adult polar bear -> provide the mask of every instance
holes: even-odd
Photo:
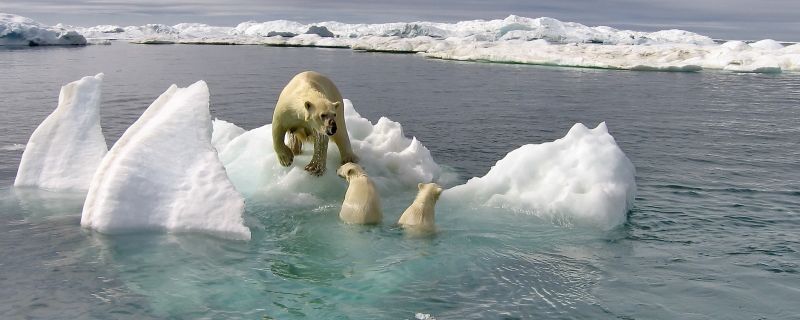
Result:
[[[325,172],[327,150],[329,135],[337,146],[343,163],[358,161],[358,157],[353,153],[345,123],[342,97],[338,89],[331,80],[319,73],[311,71],[305,71],[295,76],[281,92],[273,114],[272,131],[274,150],[282,166],[288,166],[292,164],[294,156],[301,153],[303,141],[314,141],[314,153],[310,162],[304,169],[313,175],[320,176]],[[290,133],[289,146],[285,144],[286,133]]]

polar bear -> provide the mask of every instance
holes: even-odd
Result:
[[[305,168],[311,175],[321,176],[325,171],[328,141],[330,136],[338,148],[342,163],[357,162],[359,158],[353,153],[347,131],[344,118],[344,109],[341,94],[331,80],[319,73],[311,71],[305,71],[295,76],[281,92],[273,114],[272,130],[273,146],[280,163],[284,166],[291,165],[295,155],[300,154],[304,142],[309,140],[314,142],[314,151],[311,161]],[[285,144],[286,132],[290,133],[289,146]]]
[[[349,162],[343,165],[337,170],[337,174],[349,183],[339,216],[345,222],[353,224],[377,224],[381,222],[382,218],[382,212],[380,198],[379,194],[373,182],[367,175],[364,169],[357,164]]]
[[[404,211],[397,223],[404,228],[422,232],[431,232],[435,230],[435,222],[434,211],[435,205],[442,191],[441,187],[435,183],[426,183],[428,184],[419,183],[418,186],[419,191],[416,197],[410,206]]]

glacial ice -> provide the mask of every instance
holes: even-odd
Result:
[[[85,45],[87,42],[84,36],[73,30],[67,30],[63,28],[47,26],[28,18],[12,14],[4,13],[0,13],[0,46],[33,46],[56,45]]]
[[[737,72],[767,72],[800,71],[800,59],[798,50],[769,39],[751,43],[717,44],[710,37],[683,30],[664,30],[653,32],[621,30],[605,26],[590,27],[576,22],[564,22],[548,17],[530,18],[511,15],[504,19],[463,21],[455,23],[407,22],[372,24],[350,24],[330,21],[307,24],[284,20],[263,22],[247,21],[233,27],[215,27],[202,24],[152,25],[123,27],[106,25],[88,28],[77,28],[89,39],[125,39],[140,43],[258,44],[281,46],[329,47],[371,51],[417,53],[432,58],[469,61],[484,61],[633,70],[696,71],[706,69],[725,70]],[[309,32],[325,28],[328,32]],[[748,50],[734,45],[747,45]]]
[[[60,91],[58,106],[34,131],[25,147],[14,184],[17,187],[37,187],[50,190],[88,190],[92,176],[108,150],[100,124],[100,112],[101,89],[103,73],[93,76],[89,76],[63,86]]]
[[[636,191],[634,166],[617,145],[604,123],[591,130],[579,123],[573,126],[563,138],[547,143],[525,145],[509,153],[494,166],[485,176],[473,178],[466,183],[444,191],[440,201],[462,205],[496,207],[527,213],[571,225],[591,225],[608,230],[625,222],[627,213],[632,207]]]
[[[305,144],[303,154],[296,156],[291,167],[282,167],[274,154],[271,137],[271,124],[239,134],[236,126],[215,125],[215,136],[237,136],[221,147],[219,156],[236,188],[247,197],[256,196],[296,203],[317,204],[324,200],[334,197],[342,196],[345,189],[344,182],[334,173],[341,163],[338,150],[333,143],[328,149],[327,169],[323,177],[314,177],[304,171],[304,166],[309,162],[313,149],[312,144]],[[443,183],[452,178],[433,159],[428,149],[415,138],[405,138],[400,124],[383,117],[374,124],[357,113],[350,100],[344,99],[345,115],[348,132],[354,152],[359,155],[361,164],[367,171],[379,189],[384,192],[405,188],[413,188],[417,183],[435,181]]]
[[[250,240],[250,230],[243,224],[244,200],[231,183],[212,143],[212,123],[209,110],[209,91],[205,82],[200,81],[186,88],[179,89],[175,84],[154,101],[136,122],[128,128],[103,159],[93,177],[82,212],[81,225],[105,233],[117,233],[145,229],[151,229],[181,232],[203,232],[234,239]]]

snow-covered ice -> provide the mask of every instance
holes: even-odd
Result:
[[[324,206],[340,200],[347,185],[334,174],[340,160],[337,147],[328,148],[328,169],[322,177],[310,176],[304,169],[312,154],[312,144],[306,144],[291,166],[281,167],[272,149],[271,123],[248,131],[219,119],[212,121],[209,111],[209,89],[203,80],[181,90],[174,85],[154,101],[108,152],[99,125],[99,109],[101,74],[82,79],[63,87],[58,109],[40,125],[25,148],[16,185],[33,185],[50,189],[85,189],[90,181],[80,224],[107,234],[155,229],[179,232],[203,232],[234,239],[250,239],[250,231],[244,224],[244,196],[292,207]],[[570,224],[588,224],[607,229],[623,223],[632,205],[636,188],[634,167],[616,144],[603,123],[591,130],[577,123],[563,139],[538,145],[527,145],[509,153],[484,176],[445,191],[441,202],[450,209],[492,207],[546,217]],[[406,137],[401,124],[384,117],[374,123],[358,114],[350,100],[344,99],[345,119],[354,152],[381,192],[388,195],[412,192],[419,182],[436,182],[442,185],[452,185],[456,175],[436,163],[428,149],[414,137]],[[58,159],[79,160],[73,166],[70,161],[49,161],[54,154]],[[42,171],[34,166],[58,165]],[[52,143],[44,148],[41,142]]]
[[[563,138],[547,143],[525,145],[509,153],[494,166],[485,176],[473,178],[466,183],[447,190],[442,194],[442,202],[461,205],[496,207],[527,213],[571,225],[590,225],[610,229],[625,222],[627,213],[632,207],[636,191],[634,166],[618,146],[603,122],[592,130],[579,123],[573,126]]]
[[[341,196],[346,188],[343,181],[334,173],[341,163],[338,150],[333,143],[328,149],[327,170],[322,177],[313,177],[303,170],[310,159],[314,147],[310,144],[305,144],[303,153],[297,156],[290,167],[281,166],[273,150],[270,124],[239,134],[239,127],[220,124],[215,126],[215,136],[237,136],[228,143],[219,146],[220,158],[236,188],[246,196],[259,196],[289,202],[311,204],[320,204],[322,200],[335,196]],[[435,181],[443,183],[454,176],[444,171],[433,159],[428,149],[415,138],[405,137],[400,124],[383,117],[374,124],[357,113],[350,100],[344,99],[345,115],[348,132],[354,152],[360,157],[360,163],[367,171],[380,190],[385,191],[414,188],[417,183]]]
[[[58,106],[34,131],[24,149],[14,185],[18,187],[37,187],[50,190],[87,190],[93,174],[108,150],[100,124],[100,111],[101,89],[103,73],[93,76],[89,76],[63,86],[60,91]]]
[[[0,46],[29,46],[52,45],[85,45],[87,42],[84,36],[73,30],[68,30],[63,28],[47,26],[28,18],[12,14],[4,13],[0,13]]]
[[[284,20],[262,22],[248,21],[233,27],[217,27],[193,23],[184,23],[172,26],[154,24],[124,27],[107,25],[77,29],[91,39],[125,39],[138,43],[150,44],[169,43],[202,44],[258,44],[276,46],[330,47],[383,52],[417,53],[432,58],[468,61],[483,61],[632,70],[697,71],[708,69],[742,72],[767,72],[800,71],[800,52],[795,48],[784,47],[780,42],[767,39],[749,44],[737,41],[732,44],[718,44],[709,37],[688,31],[675,29],[652,32],[621,30],[605,26],[590,27],[576,22],[563,22],[549,17],[531,18],[510,15],[504,19],[463,21],[454,23],[418,22],[404,22],[373,24],[351,24],[329,21],[306,24]]]
[[[203,232],[234,239],[250,240],[250,231],[243,223],[244,200],[231,183],[212,143],[212,123],[209,110],[209,91],[205,82],[201,81],[181,90],[175,84],[154,101],[142,115],[120,138],[103,159],[92,180],[82,213],[81,225],[105,233],[117,233],[135,230],[150,229],[184,232]]]

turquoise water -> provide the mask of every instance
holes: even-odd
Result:
[[[800,128],[800,78],[793,74],[763,75],[631,72],[436,61],[409,55],[384,55],[340,50],[246,46],[140,46],[117,43],[110,46],[0,51],[0,191],[0,318],[71,318],[413,319],[418,311],[442,319],[556,319],[573,318],[674,319],[799,319],[800,209]],[[202,235],[150,233],[108,236],[79,228],[83,195],[11,188],[22,149],[34,127],[56,106],[59,86],[82,76],[105,71],[102,123],[110,145],[172,82],[184,86],[201,78],[210,83],[213,115],[249,129],[268,123],[279,91],[292,75],[308,68],[328,74],[364,116],[375,122],[382,115],[402,123],[406,134],[422,140],[439,164],[452,168],[461,181],[485,174],[496,161],[522,144],[547,142],[562,137],[576,121],[592,126],[605,120],[617,142],[637,168],[638,197],[626,225],[610,231],[564,226],[523,214],[484,208],[437,207],[438,234],[430,237],[410,238],[391,224],[413,198],[413,189],[384,196],[385,223],[377,228],[342,225],[336,215],[343,190],[326,195],[322,206],[289,206],[257,198],[247,199],[246,223],[254,233],[250,242],[228,241]]]

